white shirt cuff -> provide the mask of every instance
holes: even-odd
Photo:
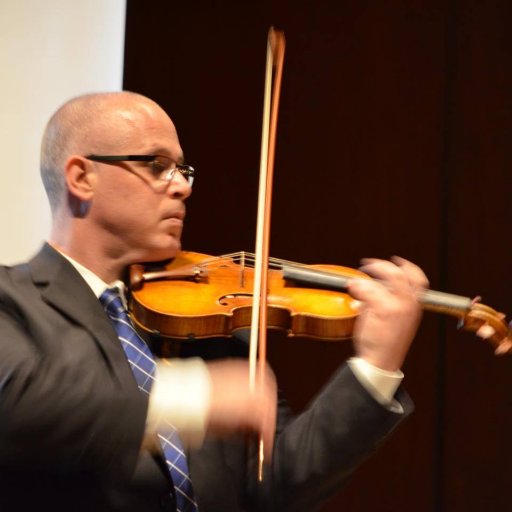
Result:
[[[210,403],[211,383],[208,369],[205,362],[198,357],[184,360],[162,359],[157,361],[155,376],[150,397],[146,426],[146,433],[162,432],[173,427],[178,430],[183,445],[187,447],[196,447],[200,445],[204,438],[207,425],[207,417]]]
[[[389,371],[378,368],[361,358],[355,357],[349,359],[347,363],[358,380],[372,396],[378,402],[393,412],[403,413],[403,408],[400,403],[393,398],[396,391],[404,378],[404,374],[400,370],[394,371]]]

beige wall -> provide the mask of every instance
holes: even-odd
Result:
[[[28,258],[48,235],[50,226],[49,209],[39,175],[38,167],[40,138],[46,121],[53,111],[67,99],[81,93],[99,90],[119,90],[122,84],[125,14],[125,0],[0,0],[0,259],[0,263],[11,263]]]

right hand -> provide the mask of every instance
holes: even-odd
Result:
[[[249,366],[247,361],[234,359],[211,362],[207,364],[212,383],[210,405],[207,417],[207,431],[214,434],[225,434],[243,431],[252,431],[258,433],[262,438],[266,457],[271,457],[275,433],[277,398],[277,389],[275,375],[267,365],[263,383],[256,382],[255,390],[251,391],[249,387]]]

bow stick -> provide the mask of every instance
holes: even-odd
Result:
[[[253,299],[249,356],[249,386],[252,391],[256,391],[256,385],[263,386],[264,381],[266,354],[267,297],[268,283],[268,264],[273,170],[274,166],[277,119],[284,55],[285,41],[283,33],[270,28],[267,41],[267,51],[261,148],[258,202]],[[258,481],[263,481],[264,446],[261,435],[258,447]],[[259,377],[257,382],[257,372]]]

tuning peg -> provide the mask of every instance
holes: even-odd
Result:
[[[476,332],[476,336],[477,335],[483,339],[488,339],[492,337],[496,332],[496,330],[490,325],[486,323],[485,323],[481,326],[480,326]]]

